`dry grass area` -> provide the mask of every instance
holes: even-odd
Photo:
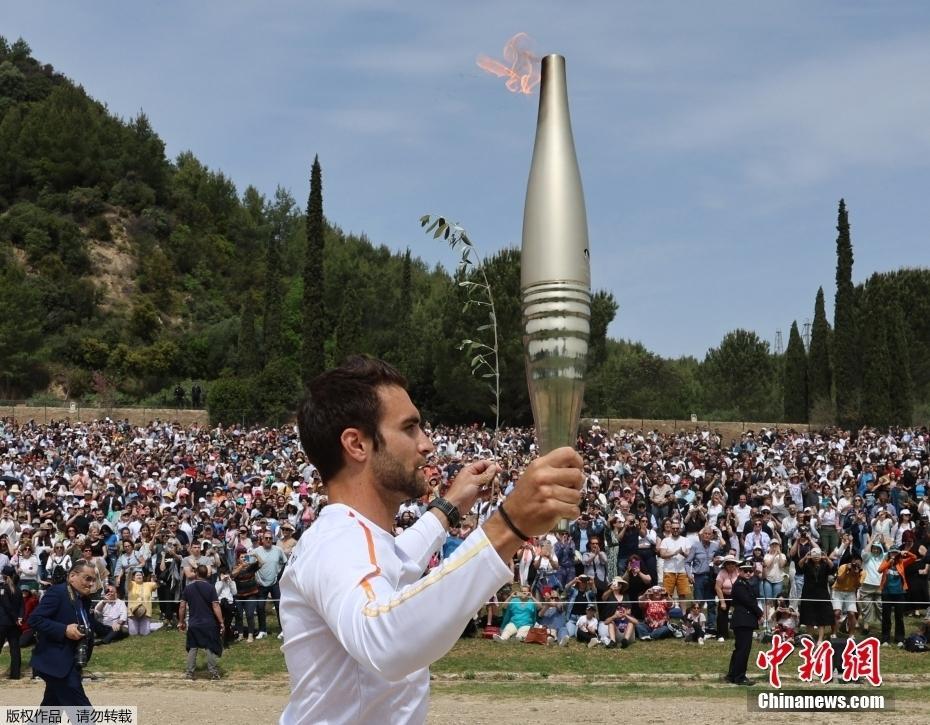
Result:
[[[94,282],[102,294],[100,308],[108,312],[114,309],[125,308],[135,293],[136,285],[135,278],[137,273],[135,257],[132,253],[124,222],[116,212],[108,212],[103,215],[110,226],[110,231],[113,238],[111,242],[102,242],[92,239],[88,240],[88,250],[93,268]]]

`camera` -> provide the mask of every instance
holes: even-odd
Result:
[[[78,668],[82,668],[87,665],[89,658],[89,652],[90,650],[88,636],[88,630],[85,625],[81,624],[76,625],[83,638],[78,640],[74,656],[75,664]]]

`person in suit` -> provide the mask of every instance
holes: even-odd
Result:
[[[732,604],[731,621],[731,628],[734,632],[735,642],[734,650],[731,656],[728,672],[724,679],[732,684],[749,686],[756,684],[746,674],[752,642],[752,635],[763,616],[763,612],[758,605],[754,589],[750,581],[755,571],[755,563],[747,558],[739,565],[739,576],[733,585],[731,595]]]
[[[106,635],[108,628],[96,620],[90,605],[90,595],[97,586],[97,573],[93,565],[85,560],[80,560],[70,568],[66,582],[49,588],[29,618],[29,624],[38,637],[31,661],[33,672],[44,680],[46,687],[41,706],[91,706],[82,686],[82,668],[75,659],[82,640],[86,644],[88,661],[91,654],[94,634]]]

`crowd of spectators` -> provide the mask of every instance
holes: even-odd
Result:
[[[750,559],[756,567],[753,583],[773,631],[827,634],[867,631],[890,643],[905,639],[905,616],[927,609],[930,536],[930,435],[926,429],[818,433],[763,429],[726,441],[713,429],[667,433],[627,430],[607,432],[595,421],[578,439],[586,476],[580,517],[563,530],[527,542],[514,560],[514,590],[500,592],[475,621],[501,641],[525,639],[539,629],[546,641],[610,647],[670,637],[702,643],[728,637],[728,597],[740,560]],[[176,627],[182,589],[202,564],[220,599],[228,642],[269,637],[268,604],[278,607],[278,579],[299,536],[312,524],[327,500],[320,477],[301,451],[296,428],[187,427],[160,421],[142,427],[108,419],[85,423],[0,423],[0,566],[23,593],[23,643],[29,643],[28,616],[44,589],[59,580],[79,558],[92,562],[98,573],[97,614],[113,631],[102,642],[146,634],[160,627]],[[433,426],[427,429],[436,449],[425,471],[431,494],[402,504],[395,521],[398,531],[412,524],[469,460],[493,458],[502,468],[494,487],[450,534],[431,566],[450,554],[472,530],[491,514],[536,452],[532,430]]]

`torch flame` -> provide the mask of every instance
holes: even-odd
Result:
[[[540,82],[540,59],[529,48],[533,41],[526,33],[520,32],[513,36],[505,45],[503,51],[504,62],[480,54],[476,60],[477,65],[484,70],[496,76],[506,78],[506,85],[508,90],[529,95]]]

